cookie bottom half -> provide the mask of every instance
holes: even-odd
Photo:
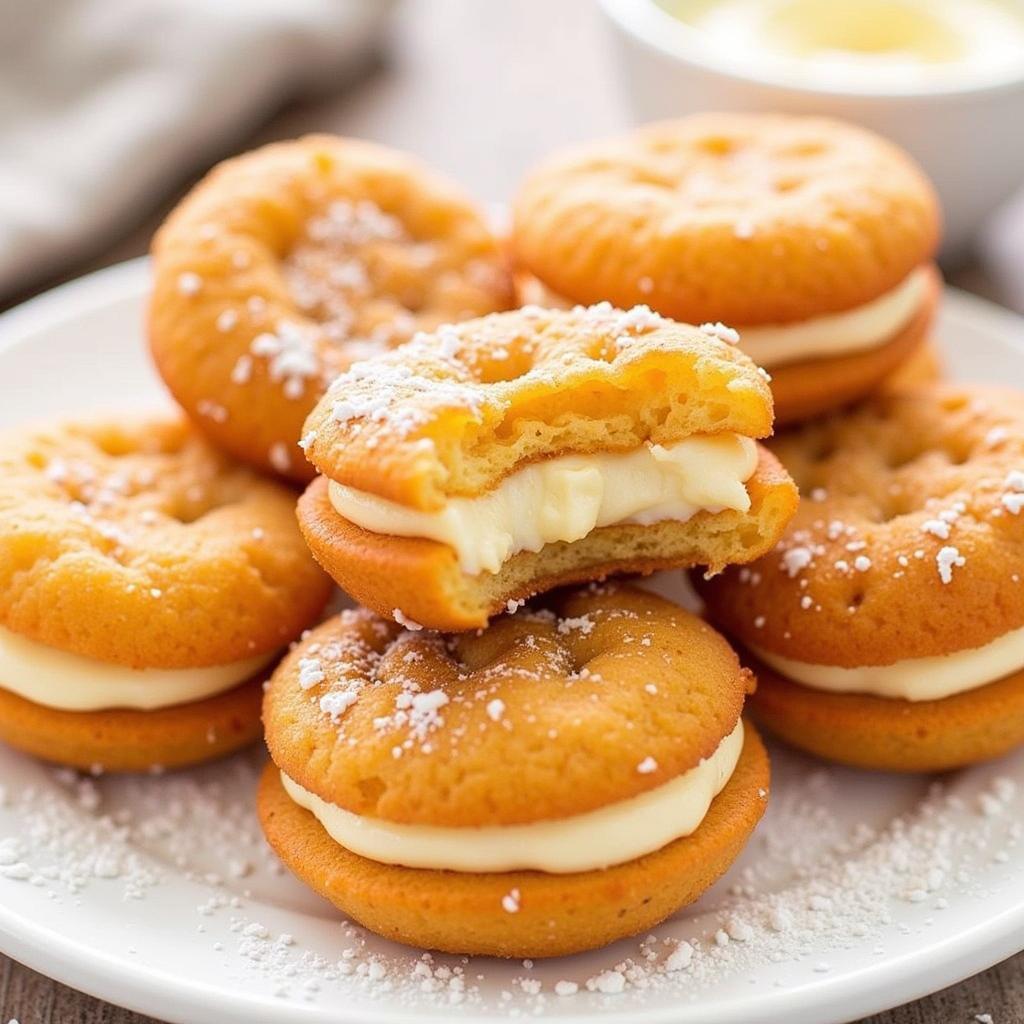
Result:
[[[87,712],[63,711],[35,703],[0,687],[0,739],[17,749],[43,759],[85,771],[138,772],[180,768],[220,758],[254,742],[262,733],[260,714],[265,672],[244,683],[207,699],[156,710],[113,709]]]
[[[914,317],[896,334],[880,346],[844,356],[814,359],[790,364],[771,369],[776,427],[792,424],[844,406],[868,395],[892,375],[896,375],[908,364],[913,365],[926,342],[939,300],[942,285],[936,270],[932,272],[925,298]]]
[[[814,689],[787,679],[749,656],[746,661],[758,677],[758,691],[748,700],[751,712],[758,722],[791,745],[824,758],[862,768],[903,772],[933,772],[953,769],[996,758],[1024,742],[1024,670],[977,688],[934,701],[911,701],[860,694],[835,693]]]

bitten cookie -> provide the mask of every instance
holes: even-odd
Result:
[[[258,738],[261,688],[277,653],[317,619],[331,591],[330,583],[311,560],[294,521],[293,493],[229,462],[176,416],[71,423],[12,431],[0,436],[0,738],[34,755],[83,769],[134,771],[191,764],[227,753]]]
[[[510,604],[557,585],[614,574],[697,564],[718,567],[755,558],[773,546],[796,506],[796,489],[776,461],[754,442],[772,431],[771,396],[763,377],[745,355],[710,331],[673,323],[643,307],[624,312],[605,304],[568,311],[523,309],[443,328],[341,375],[307,421],[302,446],[321,475],[299,501],[299,522],[314,555],[347,592],[382,615],[443,630],[477,629]]]
[[[754,564],[698,583],[712,618],[753,653],[761,685],[752,707],[762,722],[794,744],[827,757],[865,767],[914,771],[947,769],[998,756],[1024,740],[1024,395],[979,387],[932,387],[879,397],[852,413],[809,425],[774,442],[774,449],[800,485],[805,500],[777,549]]]
[[[561,955],[596,947],[648,929],[694,899],[728,868],[764,811],[769,782],[768,758],[756,734],[739,716],[753,680],[726,642],[705,623],[662,598],[635,589],[593,585],[502,616],[481,632],[449,635],[403,629],[365,610],[342,613],[305,637],[276,670],[265,696],[264,719],[271,757],[257,797],[261,822],[272,847],[296,875],[360,923],[390,939],[451,952],[512,957]]]
[[[876,135],[848,124],[813,117],[714,113],[649,125],[617,138],[577,146],[547,160],[526,179],[514,203],[513,253],[521,271],[533,275],[546,290],[571,302],[606,300],[625,307],[642,301],[665,315],[692,323],[723,322],[738,331],[741,347],[771,373],[777,420],[785,424],[839,407],[868,393],[912,355],[926,336],[941,285],[932,261],[939,237],[939,209],[930,183],[904,153]]]
[[[332,377],[359,358],[410,338],[415,331],[509,307],[514,300],[506,260],[482,213],[461,190],[409,156],[371,143],[328,136],[312,136],[262,148],[216,167],[174,210],[153,240],[154,284],[149,316],[149,341],[160,373],[179,402],[210,439],[244,461],[300,482],[313,475],[296,446],[302,423]]]

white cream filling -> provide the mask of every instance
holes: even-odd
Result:
[[[639,858],[697,830],[713,801],[731,778],[743,747],[743,726],[741,720],[710,757],[673,780],[633,798],[569,818],[518,825],[461,828],[400,824],[359,816],[321,799],[281,773],[282,783],[292,800],[312,813],[336,843],[355,853],[381,863],[473,873],[492,873],[519,870],[536,870],[557,874],[600,869]]]
[[[562,456],[531,464],[505,477],[492,491],[472,498],[453,497],[439,511],[419,511],[329,480],[329,498],[334,508],[348,520],[373,533],[429,538],[453,547],[463,572],[472,576],[484,571],[494,573],[518,551],[540,551],[547,543],[579,541],[597,527],[628,523],[647,525],[667,520],[684,522],[700,511],[748,510],[751,502],[744,483],[755,473],[758,456],[754,440],[734,434],[689,437],[671,446],[646,445],[629,452]]]
[[[751,646],[757,657],[786,677],[811,688],[842,693],[859,693],[913,701],[937,700],[977,688],[1024,669],[1024,628],[1012,631],[984,646],[946,655],[902,660],[891,665],[848,668],[817,665],[794,660]]]
[[[221,693],[246,680],[271,661],[274,655],[264,655],[217,666],[181,669],[139,669],[103,662],[50,647],[0,627],[0,687],[34,703],[59,710],[81,712],[115,709],[153,710],[196,701]]]
[[[909,321],[923,302],[930,272],[927,267],[919,267],[908,275],[897,287],[870,302],[846,311],[789,324],[737,327],[740,336],[739,347],[759,365],[769,368],[815,358],[839,356],[878,347],[889,339]]]

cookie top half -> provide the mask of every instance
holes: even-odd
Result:
[[[881,396],[852,412],[819,421],[780,436],[770,444],[801,488],[802,504],[776,549],[748,567],[731,569],[709,581],[697,581],[714,620],[745,643],[805,663],[849,667],[891,664],[906,659],[943,655],[984,645],[1024,625],[1024,394],[995,388],[944,385]]]
[[[365,610],[345,612],[320,626],[298,644],[275,672],[265,696],[264,719],[271,757],[286,775],[322,799],[357,814],[393,822],[453,826],[509,825],[567,817],[633,797],[677,777],[710,755],[735,728],[752,679],[727,643],[705,623],[660,597],[628,587],[592,586],[553,595],[494,621],[485,631],[452,635],[406,630]]]
[[[932,186],[907,155],[875,134],[849,124],[814,117],[711,113],[645,126],[626,135],[576,146],[550,158],[527,177],[514,202],[513,250],[518,264],[555,292],[576,303],[607,299],[622,307],[641,302],[683,321],[722,320],[734,327],[799,321],[860,306],[890,290],[933,254],[939,237],[939,208]]]
[[[330,594],[329,582],[310,557],[295,523],[294,493],[228,461],[180,418],[171,416],[81,421],[13,430],[0,435],[0,625],[32,640],[71,653],[136,668],[187,668],[225,664],[280,649],[316,618]]]
[[[332,377],[356,360],[408,339],[415,331],[509,307],[514,299],[506,257],[483,212],[460,188],[407,154],[371,143],[322,134],[269,145],[219,165],[178,205],[153,239],[154,284],[149,316],[150,343],[160,372],[176,397],[211,437],[239,458],[300,481],[312,475],[296,444],[303,421]]]
[[[332,480],[414,508],[437,509],[449,495],[478,495],[527,462],[559,455],[632,450],[645,443],[670,444],[691,435],[733,432],[754,439],[771,434],[773,414],[771,394],[764,374],[727,339],[732,336],[715,324],[698,328],[670,321],[641,306],[624,311],[602,303],[564,311],[529,307],[451,325],[356,366],[338,378],[307,420],[302,445],[315,468]]]

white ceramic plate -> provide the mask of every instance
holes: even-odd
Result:
[[[385,1022],[454,1018],[471,1022],[534,1013],[559,1020],[723,1023],[782,1018],[790,1024],[831,1024],[860,1017],[944,987],[1024,948],[1024,753],[942,779],[872,775],[830,766],[775,748],[775,787],[767,816],[737,865],[699,903],[657,929],[652,940],[625,940],[604,951],[534,965],[440,956],[424,961],[419,952],[387,943],[351,925],[282,871],[260,837],[251,805],[259,755],[256,751],[201,770],[166,777],[84,780],[0,749],[0,949],[60,981],[119,1004],[181,1024]],[[146,264],[136,261],[59,288],[0,319],[0,427],[35,417],[167,402],[147,360],[141,330]],[[954,376],[1024,385],[1024,328],[1020,319],[976,299],[953,293],[946,300],[939,333]],[[664,962],[681,938],[695,948],[688,967],[669,973]],[[559,980],[580,985],[576,995],[556,995]],[[672,591],[678,584],[664,576],[657,586]]]

